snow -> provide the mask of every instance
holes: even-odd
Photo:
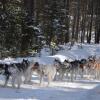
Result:
[[[37,32],[41,32],[39,28],[35,26],[31,25],[27,27],[34,28],[32,29],[39,31]]]
[[[33,59],[33,61],[38,62],[41,64],[45,65],[48,64],[53,64],[54,59],[53,59],[50,57],[37,57]]]
[[[52,82],[51,86],[47,87],[46,84],[47,84],[45,81],[45,85],[40,87],[38,84],[38,80],[33,81],[32,85],[29,85],[23,84],[20,90],[14,89],[10,87],[10,85],[6,88],[0,87],[0,100],[27,100],[25,99],[32,100],[91,100],[88,98],[96,98],[93,96],[96,96],[97,99],[90,99],[93,100],[99,100],[99,98],[98,99],[96,94],[97,92],[98,96],[99,97],[100,97],[99,94],[98,94],[100,90],[99,91],[100,87],[99,84],[100,84],[99,82],[87,81],[89,80],[81,81],[83,80],[74,82],[73,83],[69,82]],[[94,92],[94,90],[95,92],[96,90],[95,95],[92,95]],[[86,99],[87,98],[89,99]]]
[[[44,83],[42,86],[39,86],[39,79],[37,75],[32,75],[32,82],[29,84],[22,84],[20,89],[11,88],[11,80],[9,83],[7,87],[3,87],[4,79],[4,78],[1,74],[0,77],[0,100],[99,100],[100,98],[100,82],[99,80],[87,79],[86,78],[82,79],[78,79],[73,82],[69,82],[68,80],[58,81],[53,81],[48,88],[47,83],[46,79]],[[31,62],[34,61],[36,62],[37,61],[42,64],[49,64],[53,63],[54,59],[56,58],[60,60],[62,62],[66,59],[70,60],[71,61],[77,59],[87,58],[87,57],[91,55],[96,55],[99,59],[100,55],[100,43],[98,46],[97,44],[95,45],[82,44],[82,48],[79,48],[79,44],[75,44],[75,46],[73,46],[71,50],[68,49],[68,45],[63,45],[64,50],[60,50],[56,55],[50,56],[49,53],[49,49],[45,49],[43,48],[41,52],[41,57],[33,57],[19,58],[21,57],[15,58],[6,58],[2,60],[0,60],[0,63],[9,63],[7,64],[14,62],[20,62],[24,59],[27,59],[31,61]]]
[[[72,61],[76,59],[78,60],[86,58],[86,60],[89,56],[93,55],[97,55],[95,56],[100,57],[100,45],[94,45],[82,44],[82,48],[79,47],[79,44],[77,44],[73,46],[71,50],[68,49],[68,45],[66,45],[64,46],[64,50],[59,51],[56,55],[52,56],[59,59],[61,60],[59,61],[63,61],[62,62],[66,59],[70,61]]]

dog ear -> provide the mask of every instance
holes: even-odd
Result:
[[[24,57],[23,60],[24,61],[25,61]]]
[[[23,59],[22,62],[25,62],[25,59]]]

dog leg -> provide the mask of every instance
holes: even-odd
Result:
[[[40,76],[40,87],[43,83],[43,79],[44,75],[42,73]]]
[[[20,89],[20,86],[22,82],[22,80],[21,76],[18,76],[17,79],[17,88]]]
[[[14,75],[12,75],[12,87],[15,88],[15,82],[16,76]]]
[[[9,78],[9,76],[8,74],[5,78],[4,88],[6,86],[7,86]]]

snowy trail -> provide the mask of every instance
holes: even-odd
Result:
[[[87,96],[87,100],[100,100],[100,83],[98,86],[91,90],[89,90],[89,92]]]
[[[46,87],[46,85],[41,87],[37,85],[37,80],[35,80],[32,85],[29,85],[23,84],[20,90],[14,89],[10,87],[6,88],[4,88],[0,86],[0,100],[99,100],[100,88],[99,84],[100,84],[99,82],[95,82],[86,80],[85,81],[81,80],[83,81],[80,80],[73,83],[69,82],[57,82],[57,81],[52,83],[50,87]]]

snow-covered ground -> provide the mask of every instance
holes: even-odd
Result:
[[[63,81],[64,82],[55,81],[57,82],[52,82],[50,86],[48,88],[46,85],[47,83],[45,82],[43,86],[39,86],[38,81],[36,77],[32,78],[34,79],[30,85],[24,84],[20,87],[22,88],[18,90],[19,89],[14,89],[10,87],[10,83],[9,86],[6,88],[5,88],[1,86],[0,89],[0,100],[18,100],[16,99],[21,100],[99,100],[100,96],[100,82],[91,80],[78,80],[72,83],[71,82],[67,82]],[[1,81],[0,81],[1,84],[3,82]]]
[[[99,100],[100,98],[100,81],[96,80],[82,79],[78,79],[73,82],[73,83],[66,80],[60,81],[54,81],[49,85],[51,86],[47,87],[47,83],[45,80],[44,85],[40,86],[39,85],[39,78],[35,75],[32,76],[32,83],[28,84],[23,84],[21,85],[21,89],[18,90],[18,89],[11,88],[11,85],[9,81],[8,87],[3,87],[4,78],[0,74],[0,100],[35,100]],[[76,44],[70,51],[67,46],[62,46],[64,49],[58,52],[56,55],[50,56],[48,51],[44,51],[46,50],[44,48],[41,52],[41,57],[29,57],[25,58],[28,59],[31,61],[37,61],[40,63],[44,64],[53,63],[53,60],[56,58],[60,59],[62,62],[66,59],[70,60],[86,58],[91,55],[96,55],[99,59],[100,55],[100,45],[89,45],[83,44],[83,48],[82,49]],[[22,58],[18,57],[20,58],[12,59],[8,58],[2,61],[2,59],[0,62],[5,62],[10,63],[8,62],[16,61],[21,62],[22,60]]]

